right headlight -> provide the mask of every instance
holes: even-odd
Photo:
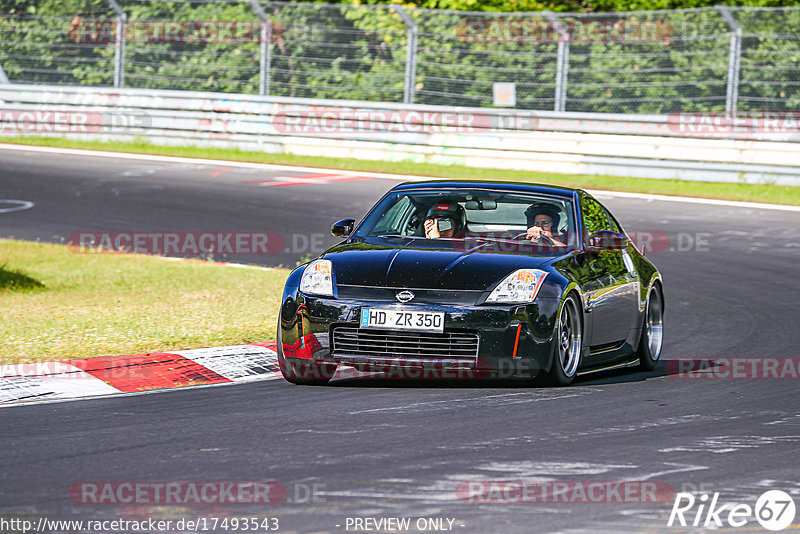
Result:
[[[300,291],[307,294],[329,296],[333,296],[332,262],[329,260],[316,260],[307,265],[303,273],[300,284]]]
[[[499,283],[486,300],[486,303],[528,303],[533,302],[539,289],[548,273],[538,269],[520,269],[510,274]]]

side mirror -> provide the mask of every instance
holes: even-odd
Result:
[[[353,229],[355,223],[355,219],[345,219],[337,222],[333,224],[331,228],[331,232],[334,237],[345,237],[349,236]]]
[[[628,247],[629,241],[625,235],[609,230],[601,230],[591,235],[588,240],[587,249],[589,252],[612,251],[620,251]]]

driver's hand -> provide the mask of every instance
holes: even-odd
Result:
[[[426,238],[439,238],[440,236],[435,220],[431,219],[426,219],[424,223],[425,233]]]
[[[527,238],[531,240],[531,241],[535,241],[539,240],[542,233],[542,228],[538,226],[534,226],[529,228],[528,227],[526,234]]]

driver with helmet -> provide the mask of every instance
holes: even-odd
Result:
[[[458,239],[463,238],[466,232],[466,214],[464,208],[456,202],[447,201],[445,202],[436,202],[428,211],[424,223],[425,238],[454,238]]]
[[[559,210],[554,205],[542,203],[543,204],[534,204],[527,208],[525,212],[528,229],[526,235],[528,239],[535,243],[543,243],[553,246],[561,247],[565,246],[566,236],[558,233],[558,230],[560,226],[561,218]]]

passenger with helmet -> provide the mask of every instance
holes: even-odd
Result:
[[[466,214],[464,208],[456,202],[438,202],[429,208],[424,224],[425,238],[454,238],[458,239],[463,238],[466,232]]]
[[[560,211],[554,205],[547,203],[538,203],[528,207],[525,212],[528,227],[526,237],[535,243],[544,243],[551,246],[561,247],[566,246],[567,237],[557,232],[560,226],[561,218]]]

